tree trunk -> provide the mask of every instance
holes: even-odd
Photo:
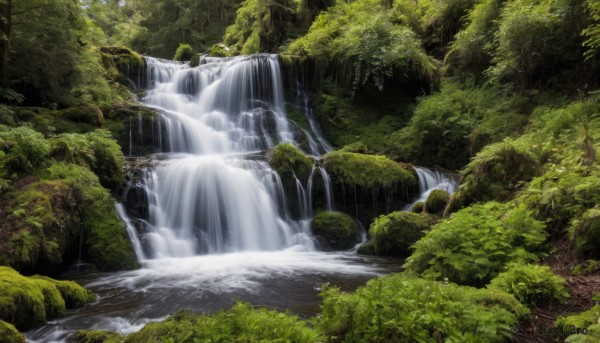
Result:
[[[13,0],[4,0],[0,6],[0,34],[2,34],[2,37],[0,37],[0,87],[9,87],[8,67],[8,63],[10,46],[10,41],[12,21],[12,10]]]

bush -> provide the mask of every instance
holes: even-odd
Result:
[[[446,191],[436,189],[431,192],[426,200],[424,207],[424,211],[431,214],[439,214],[443,213],[450,198],[450,194]]]
[[[60,111],[60,117],[77,123],[84,123],[91,124],[95,126],[101,126],[104,122],[104,117],[102,112],[97,106],[93,105],[86,105],[84,106],[74,107],[66,109]]]
[[[425,277],[437,279],[446,278],[453,282],[472,285],[483,286],[503,270],[508,263],[513,262],[526,263],[535,262],[541,254],[542,244],[546,239],[545,225],[532,217],[532,213],[523,205],[501,204],[494,201],[484,204],[477,204],[459,211],[435,226],[420,240],[414,246],[414,252],[407,260],[405,267],[409,270],[419,273]]]
[[[173,60],[178,61],[190,61],[194,55],[194,51],[192,47],[188,44],[181,43],[177,49],[173,58]]]
[[[44,139],[43,135],[27,127],[10,128],[0,125],[0,145],[2,148],[0,151],[0,177],[4,177],[15,178],[26,173],[30,173],[35,169],[47,163],[48,163],[48,154],[50,150],[48,142]]]
[[[318,342],[318,335],[304,322],[299,320],[297,316],[264,309],[255,310],[251,304],[238,302],[230,309],[211,315],[196,315],[184,312],[179,312],[173,315],[164,322],[148,324],[140,331],[126,337],[124,342],[131,343],[156,343],[168,341],[176,342],[191,341],[209,341],[216,340],[225,342],[262,342],[266,341],[297,342]]]
[[[482,202],[495,200],[500,201],[510,200],[523,184],[541,173],[542,169],[540,162],[529,150],[529,145],[522,140],[507,139],[502,142],[486,146],[482,151],[477,154],[461,173],[462,179],[457,193],[450,202],[454,203],[449,207],[454,210],[475,202]],[[460,204],[456,203],[458,199],[462,200]]]
[[[26,343],[25,337],[11,324],[0,320],[0,335],[4,343]]]
[[[580,256],[590,258],[596,258],[600,257],[600,208],[594,208],[586,211],[581,218],[574,220],[569,230],[569,237],[574,246],[576,251]]]
[[[566,338],[565,342],[572,343],[589,343],[598,342],[600,339],[600,305],[597,305],[589,310],[581,313],[568,316],[567,317],[559,316],[556,321],[556,325],[564,331],[562,332],[568,332],[573,334]],[[587,329],[587,333],[580,332]]]
[[[506,271],[501,273],[491,281],[489,287],[497,288],[515,296],[521,303],[540,306],[555,301],[564,303],[569,296],[568,292],[565,287],[567,282],[561,277],[552,273],[549,267],[529,264],[518,264],[509,264]]]
[[[292,144],[286,143],[277,145],[273,150],[273,154],[269,160],[269,163],[274,170],[278,173],[285,184],[295,186],[295,179],[297,178],[303,184],[305,184],[309,177],[313,167],[313,161],[305,155],[305,154]]]
[[[446,341],[469,342],[504,342],[510,338],[510,325],[514,324],[528,314],[528,310],[511,295],[497,290],[479,289],[447,283],[436,282],[417,278],[409,278],[401,273],[371,280],[364,286],[351,293],[343,293],[337,288],[327,287],[322,291],[323,301],[317,326],[331,342],[431,342]]]
[[[408,256],[410,247],[423,236],[430,226],[434,224],[434,220],[428,214],[418,214],[410,212],[394,212],[385,216],[381,216],[373,221],[369,229],[369,234],[371,238],[369,244],[373,247],[365,246],[360,252],[364,254],[371,252],[376,255],[385,255]]]
[[[311,223],[311,230],[313,234],[320,242],[324,243],[325,247],[334,250],[343,250],[352,248],[358,241],[359,235],[359,227],[357,221],[350,216],[341,212],[318,212]]]

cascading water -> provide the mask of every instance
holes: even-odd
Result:
[[[414,167],[419,181],[419,189],[420,193],[418,198],[415,199],[404,208],[405,211],[409,211],[416,202],[425,202],[431,192],[436,189],[447,191],[451,195],[454,193],[458,184],[458,178],[454,175],[448,173],[444,173],[437,170],[433,170],[421,167]]]

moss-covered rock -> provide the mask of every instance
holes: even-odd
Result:
[[[575,248],[575,249],[580,256],[588,258],[600,258],[600,208],[594,208],[586,211],[581,218],[574,220],[569,230],[569,237]]]
[[[588,310],[577,314],[573,314],[565,317],[563,316],[559,316],[556,321],[556,325],[564,331],[562,332],[568,332],[573,334],[566,338],[565,342],[572,343],[594,343],[600,341],[600,305],[597,305]]]
[[[431,227],[436,221],[428,214],[419,214],[411,212],[394,212],[385,216],[381,216],[373,221],[369,229],[369,233],[371,240],[365,245],[362,246],[358,253],[367,254],[394,256],[408,256],[410,247],[425,234],[425,231]]]
[[[146,65],[144,59],[134,51],[124,46],[105,46],[100,48],[102,60],[102,63],[106,71],[107,77],[112,80],[120,82],[128,86],[127,79],[145,81],[145,69]],[[145,86],[144,84],[139,86]]]
[[[495,201],[507,201],[528,181],[541,173],[542,165],[530,150],[529,144],[524,141],[507,139],[502,142],[489,145],[479,152],[461,173],[461,180],[459,188],[450,201],[449,209],[456,210],[475,202]]]
[[[442,190],[438,190],[436,189],[431,192],[425,202],[424,207],[424,211],[431,214],[439,214],[443,213],[448,203],[450,198],[450,194],[446,191]]]
[[[21,275],[13,269],[9,267],[0,267],[0,319],[10,323],[14,325],[21,330],[27,330],[46,321],[47,320],[64,316],[66,307],[65,302],[56,284],[61,282],[47,278],[28,278]],[[77,291],[83,293],[88,292],[84,289],[77,285],[70,287],[74,290],[78,287]],[[79,308],[91,300],[88,298],[84,303],[77,304]]]
[[[379,215],[402,209],[409,200],[416,192],[418,188],[416,175],[413,168],[407,165],[393,161],[383,156],[378,156],[339,151],[334,151],[324,156],[324,166],[329,174],[331,179],[334,194],[336,199],[342,199],[335,204],[341,211],[348,213],[356,213],[356,217],[365,225],[369,224],[373,219]]]
[[[85,123],[99,126],[104,123],[104,117],[103,113],[97,106],[93,105],[86,105],[84,106],[74,107],[65,109],[60,111],[60,117],[77,123]]]
[[[311,228],[313,235],[315,235],[324,248],[328,248],[334,250],[342,250],[352,248],[357,242],[360,234],[358,223],[350,216],[341,212],[318,212],[311,223]]]
[[[411,212],[416,213],[421,213],[423,212],[425,207],[425,203],[423,202],[418,202],[414,204],[411,209]]]
[[[313,161],[292,144],[286,143],[277,145],[274,149],[271,158],[269,159],[269,163],[273,169],[277,171],[281,178],[283,183],[289,185],[295,185],[295,177],[304,184],[309,178],[313,165]]]
[[[4,321],[0,320],[0,337],[4,343],[25,343],[26,341],[24,336],[11,324]]]
[[[35,275],[30,278],[37,280],[43,280],[49,282],[54,285],[56,289],[60,292],[60,295],[64,301],[66,308],[79,308],[83,306],[88,303],[92,302],[96,300],[96,296],[91,292],[72,281],[67,281],[51,279],[51,278],[39,275]]]
[[[416,178],[412,169],[406,165],[399,163],[393,161],[384,156],[369,155],[347,152],[336,151],[327,154],[324,158],[325,167],[335,181],[350,187],[360,187],[366,189],[389,188],[399,187],[416,182]]]

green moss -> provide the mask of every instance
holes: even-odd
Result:
[[[85,123],[99,126],[104,123],[104,117],[102,112],[97,106],[93,105],[86,105],[84,106],[74,107],[66,109],[60,111],[60,117],[77,123]]]
[[[132,67],[144,67],[145,63],[144,59],[138,54],[134,51],[127,47],[121,46],[105,46],[100,48],[102,55],[102,60],[105,68],[125,66]]]
[[[579,255],[583,257],[597,258],[600,257],[600,208],[594,208],[586,211],[580,219],[574,220],[569,230],[569,237]]]
[[[2,151],[0,154],[0,177],[10,178],[14,179],[26,173],[30,173],[35,169],[47,164],[49,148],[48,142],[44,139],[43,135],[27,127],[10,128],[0,124],[0,146],[2,146]]]
[[[477,204],[459,211],[439,223],[426,233],[414,246],[414,252],[407,260],[404,268],[430,278],[438,279],[447,278],[451,281],[480,286],[487,284],[494,276],[503,271],[509,262],[526,263],[536,262],[543,253],[543,243],[547,236],[544,223],[533,218],[532,212],[522,205],[491,203]]]
[[[411,212],[394,212],[385,216],[381,216],[372,223],[369,229],[369,233],[373,247],[373,250],[369,247],[363,248],[362,253],[366,253],[372,250],[375,255],[385,255],[408,256],[410,247],[424,235],[425,231],[429,229],[434,223],[433,218],[426,214],[418,214]]]
[[[0,337],[4,343],[25,343],[26,341],[24,336],[11,324],[4,321],[0,320]]]
[[[489,287],[497,288],[514,295],[522,304],[539,305],[544,305],[554,301],[564,303],[569,296],[566,286],[566,281],[561,277],[553,273],[548,266],[543,266],[528,264],[510,264],[505,272],[500,273],[498,276],[491,280]]]
[[[410,186],[417,182],[411,167],[393,161],[384,156],[378,156],[368,155],[346,152],[335,151],[327,154],[324,158],[324,163],[325,167],[332,177],[332,181],[337,182],[349,187],[361,187],[365,189],[376,189],[381,187],[391,189],[397,187],[405,187]]]
[[[438,190],[436,189],[431,192],[426,200],[424,207],[424,211],[431,214],[439,214],[443,213],[448,203],[450,198],[450,194],[446,191],[442,190]]]
[[[313,161],[292,144],[286,143],[277,145],[274,149],[271,158],[268,160],[271,167],[276,170],[285,184],[291,185],[295,185],[295,177],[299,179],[304,184],[309,178],[313,165]]]
[[[423,212],[425,207],[425,203],[423,202],[416,202],[411,209],[411,212],[416,213],[421,213]]]
[[[597,305],[586,311],[565,317],[563,316],[559,316],[556,321],[556,325],[564,331],[562,332],[573,333],[568,337],[566,338],[565,342],[572,343],[595,343],[600,341],[600,305]],[[588,332],[581,332],[584,330]]]
[[[49,281],[36,279],[32,279],[22,276],[14,270],[8,267],[0,267],[0,319],[8,322],[14,325],[20,330],[27,330],[46,321],[47,319],[51,319],[63,316],[65,312],[65,304],[57,288]]]
[[[221,43],[220,43],[212,45],[209,49],[208,48],[207,54],[212,57],[231,57],[233,52],[234,51],[228,48],[228,47]]]
[[[201,58],[201,55],[199,54],[194,54],[191,59],[189,63],[190,67],[195,67],[199,66]]]
[[[325,244],[325,248],[330,248],[334,250],[339,250],[350,249],[357,243],[359,235],[359,226],[355,219],[348,215],[340,212],[318,212],[311,223],[311,229],[314,235],[318,238]]]
[[[43,276],[39,275],[35,275],[30,278],[38,280],[44,280],[53,284],[59,292],[64,301],[66,308],[73,309],[82,307],[87,304],[96,300],[96,296],[92,293],[86,289],[74,282],[70,281],[55,280],[48,277]]]
[[[67,339],[67,343],[123,343],[124,337],[117,333],[95,330],[83,330],[81,331],[77,331],[73,334]]]

